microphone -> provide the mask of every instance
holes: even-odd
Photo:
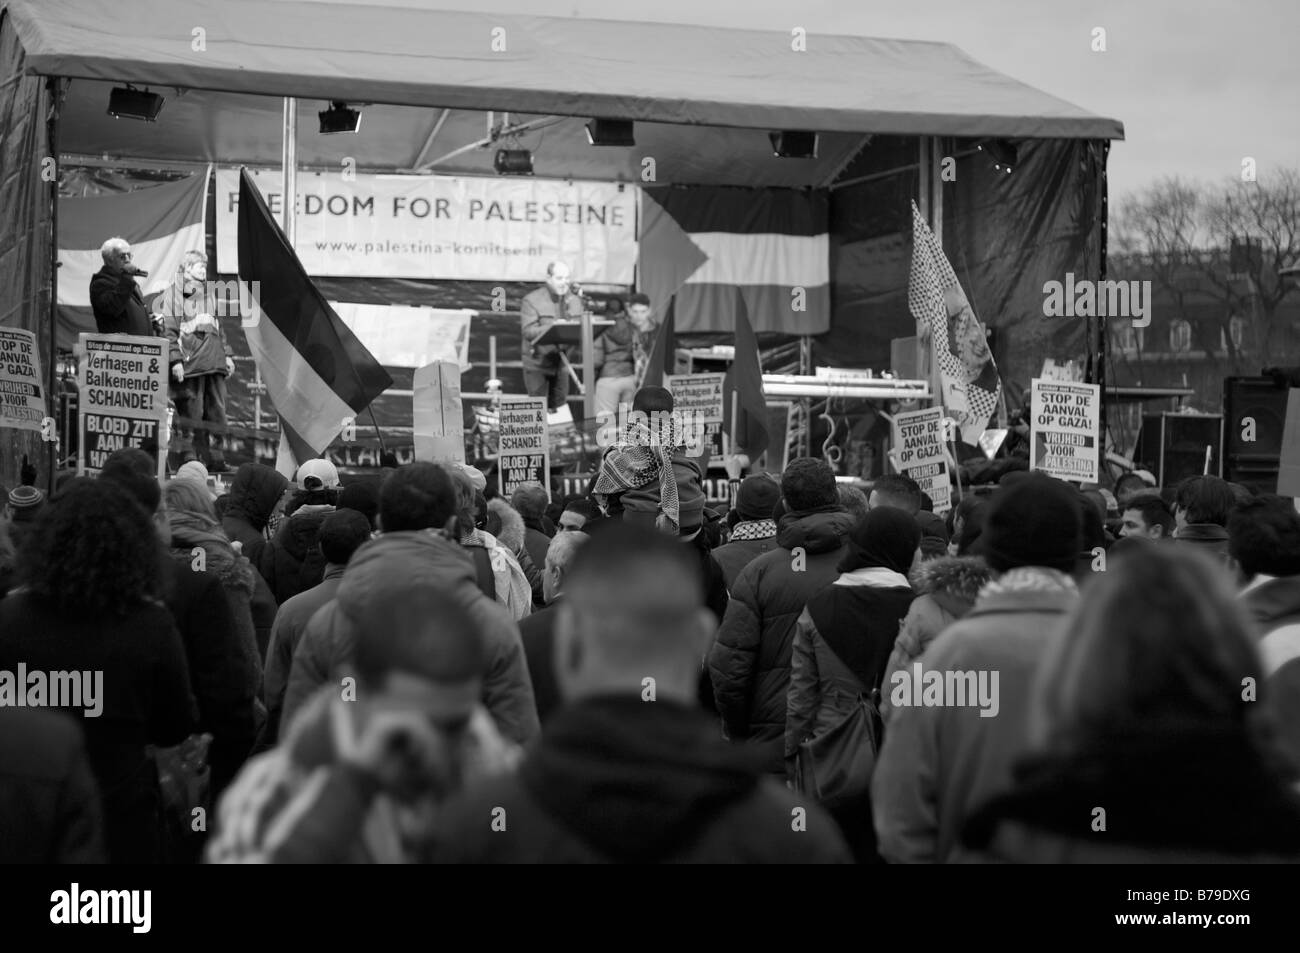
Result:
[[[148,277],[149,273],[148,271],[141,269],[133,265],[128,273],[136,277]]]

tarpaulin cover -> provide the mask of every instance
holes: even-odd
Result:
[[[1072,272],[1077,279],[1100,279],[1103,163],[1100,143],[1062,140],[1022,142],[1013,173],[997,172],[986,153],[974,152],[956,160],[956,181],[944,185],[943,246],[979,320],[991,329],[994,355],[1004,381],[1018,379],[1024,386],[1040,369],[1044,357],[1081,357],[1085,349],[1085,319],[1043,317],[1044,283]],[[834,312],[830,332],[814,340],[814,361],[819,364],[889,368],[891,339],[915,335],[916,327],[907,305],[912,223],[911,203],[919,191],[914,169],[833,192],[831,232]]]
[[[0,326],[37,330],[42,369],[47,373],[51,356],[46,345],[48,322],[50,207],[48,199],[49,180],[41,176],[42,160],[50,154],[46,139],[46,118],[50,102],[43,78],[24,74],[24,55],[9,14],[0,11],[0,128],[4,133],[0,138]],[[39,468],[42,480],[48,476],[45,460],[48,448],[34,431],[0,428],[0,486],[11,487],[17,483],[24,453]]]

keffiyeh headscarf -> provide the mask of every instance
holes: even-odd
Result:
[[[593,494],[603,509],[610,497],[660,480],[660,510],[676,530],[681,524],[678,491],[671,457],[675,448],[684,444],[674,414],[665,413],[631,420],[620,434],[619,443],[608,451],[602,459]]]

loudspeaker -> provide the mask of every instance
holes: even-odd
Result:
[[[1275,492],[1282,444],[1289,390],[1273,377],[1229,377],[1224,380],[1226,478],[1233,482],[1250,483],[1265,492]]]
[[[1209,474],[1217,476],[1223,475],[1223,415],[1164,413],[1143,415],[1143,425],[1134,455],[1135,462],[1151,468],[1160,487],[1171,487],[1186,477],[1202,475],[1205,471],[1205,447],[1211,447]]]

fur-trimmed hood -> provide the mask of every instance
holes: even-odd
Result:
[[[196,559],[199,555],[192,546],[174,546],[169,551],[169,555],[177,563],[190,571],[215,572],[225,589],[244,595],[251,599],[256,588],[253,568],[248,559],[228,549],[207,548],[203,546],[203,564],[196,563]]]
[[[521,515],[502,498],[496,497],[487,502],[489,513],[496,515],[500,523],[500,530],[495,534],[498,541],[513,553],[518,553],[524,548],[525,538],[525,526]]]
[[[912,584],[917,594],[950,594],[973,604],[981,588],[991,579],[991,572],[982,558],[970,556],[946,556],[923,562],[911,575]]]

